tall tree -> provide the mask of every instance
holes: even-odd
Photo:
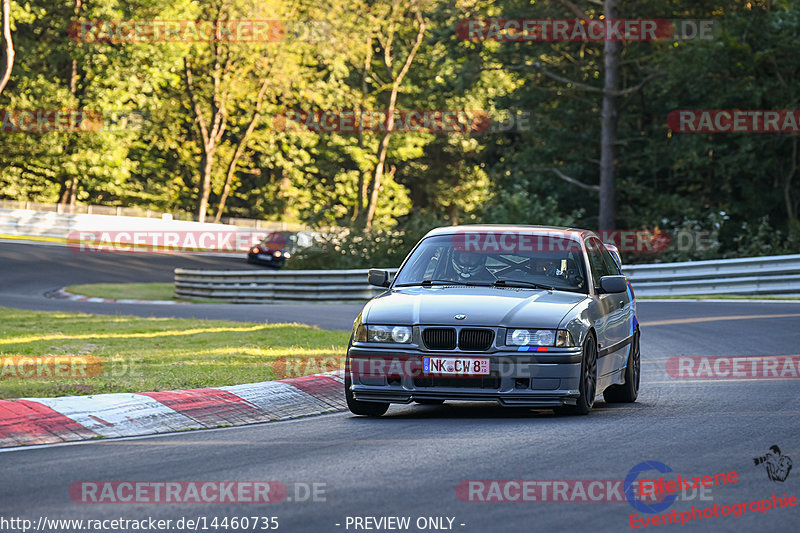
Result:
[[[0,63],[0,94],[4,90],[10,78],[13,66],[15,54],[12,37],[11,28],[11,9],[10,0],[2,0],[2,12],[0,15],[2,26],[2,37],[0,41],[2,44],[2,63]]]
[[[382,58],[389,86],[388,100],[386,110],[386,130],[381,139],[378,150],[377,161],[372,179],[365,221],[365,227],[369,230],[372,226],[384,175],[389,144],[394,127],[394,116],[397,104],[398,93],[419,49],[422,42],[427,24],[422,15],[418,1],[392,0],[389,17],[386,25],[377,31],[377,39],[380,43],[383,51]],[[406,53],[405,58],[398,61],[395,39],[401,36],[400,30],[412,16],[417,26],[416,34],[412,43]]]
[[[613,230],[616,226],[616,190],[615,161],[617,134],[618,112],[617,99],[620,52],[621,45],[619,41],[607,38],[604,43],[604,75],[603,96],[601,116],[601,133],[599,191],[599,208],[598,227],[602,230]],[[617,20],[617,0],[604,0],[604,7],[606,20]]]

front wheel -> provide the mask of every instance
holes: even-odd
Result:
[[[382,416],[389,409],[389,403],[375,402],[367,402],[356,400],[351,389],[351,379],[348,371],[345,375],[345,394],[347,407],[353,414],[361,416],[378,417]]]
[[[583,345],[580,380],[579,388],[580,396],[577,400],[576,405],[566,405],[555,409],[556,414],[565,415],[584,415],[588,414],[594,403],[594,399],[596,394],[597,376],[597,351],[595,337],[591,333],[587,335]]]
[[[627,363],[625,374],[625,383],[622,385],[615,385],[609,388],[604,391],[604,398],[607,403],[630,403],[635,402],[638,396],[638,392],[640,381],[640,334],[638,329],[637,329],[632,340],[631,347]]]

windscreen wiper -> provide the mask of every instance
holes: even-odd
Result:
[[[497,287],[513,287],[534,288],[547,290],[551,291],[557,289],[552,286],[548,286],[536,283],[520,280],[498,279],[491,285]]]
[[[399,287],[416,286],[429,287],[435,285],[451,285],[474,286],[492,286],[488,283],[477,283],[465,281],[449,280],[430,279],[428,280],[424,280],[420,282],[399,284],[395,286]]]

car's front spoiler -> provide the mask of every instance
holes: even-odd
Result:
[[[565,405],[574,405],[580,394],[578,389],[581,363],[580,348],[560,349],[551,353],[539,352],[497,351],[491,353],[427,352],[410,349],[396,349],[386,350],[352,346],[347,354],[354,398],[361,401],[404,403],[420,400],[494,401],[509,406],[554,407]],[[421,359],[427,356],[466,357],[484,357],[490,360],[491,375],[482,377],[470,376],[463,378],[420,373]],[[376,359],[390,362],[382,365],[371,365]]]
[[[564,405],[574,405],[579,395],[578,391],[554,391],[547,394],[537,391],[533,394],[527,392],[520,394],[511,392],[501,393],[482,393],[474,391],[457,392],[444,390],[438,390],[434,392],[410,392],[353,385],[354,397],[360,401],[382,402],[408,404],[416,400],[484,401],[495,401],[505,406],[550,407],[556,407]]]
[[[373,344],[360,343],[360,345],[352,345],[347,352],[349,357],[418,357],[429,356],[452,357],[487,357],[495,359],[512,359],[517,362],[559,364],[568,363],[581,363],[582,353],[580,347],[560,348],[549,348],[545,351],[519,351],[510,346],[505,349],[486,352],[467,352],[458,350],[448,351],[426,351],[410,348],[406,349],[402,348],[378,348]]]

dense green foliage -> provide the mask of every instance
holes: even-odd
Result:
[[[74,109],[145,114],[143,128],[79,133],[3,133],[0,148],[0,199],[106,204],[198,213],[208,178],[208,216],[216,216],[225,195],[224,215],[349,228],[328,236],[320,250],[298,258],[297,267],[396,265],[423,230],[440,223],[529,223],[597,227],[599,161],[603,42],[470,42],[455,33],[459,20],[487,18],[576,18],[570,4],[595,19],[604,15],[601,2],[493,0],[331,0],[327,2],[266,0],[135,1],[18,0],[11,5],[16,58],[10,82],[0,96],[1,109]],[[713,40],[622,43],[616,177],[618,228],[702,232],[710,244],[703,249],[671,250],[657,259],[674,260],[800,252],[798,134],[785,133],[675,133],[666,126],[666,115],[677,109],[796,109],[800,92],[800,56],[797,52],[800,4],[790,0],[619,0],[619,18],[713,19],[718,32]],[[69,37],[70,24],[82,20],[208,20],[229,19],[316,21],[322,39],[289,34],[277,42],[85,42]],[[285,111],[388,109],[396,79],[397,110],[483,110],[493,117],[527,117],[513,127],[462,133],[395,132],[323,133],[291,131],[279,121]],[[559,172],[591,187],[584,189],[559,177]],[[383,141],[388,142],[384,162],[379,158]],[[410,54],[407,75],[399,75]]]

